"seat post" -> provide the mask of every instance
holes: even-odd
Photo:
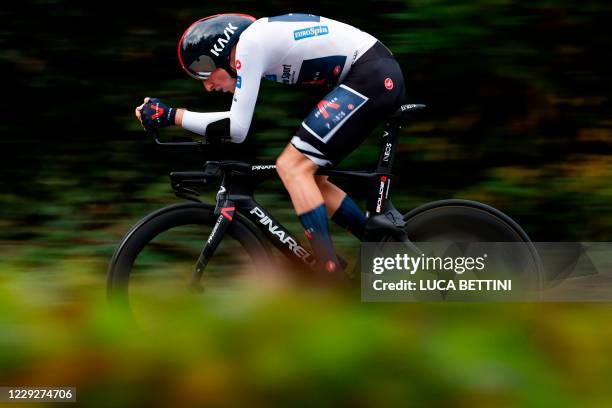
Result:
[[[383,213],[385,210],[390,188],[392,176],[391,174],[393,161],[398,137],[398,129],[399,127],[397,119],[391,118],[385,125],[384,132],[381,140],[380,151],[376,171],[373,175],[372,183],[369,189],[368,198],[366,204],[367,214],[370,216]]]
[[[419,104],[407,104],[400,106],[398,110],[389,118],[385,125],[384,132],[382,137],[379,157],[375,174],[370,187],[366,204],[368,217],[382,214],[386,210],[392,178],[392,167],[398,141],[400,124],[402,125],[407,114],[413,111],[424,109],[427,105]],[[389,207],[393,210],[392,206]]]
[[[398,137],[398,122],[392,119],[386,122],[383,135],[381,139],[380,151],[376,171],[378,173],[391,173]]]
[[[398,135],[400,126],[403,125],[408,114],[425,109],[427,105],[421,104],[405,104],[400,106],[394,114],[390,116],[385,125],[385,128],[381,142],[381,148],[377,168],[377,172],[390,174],[398,140]]]

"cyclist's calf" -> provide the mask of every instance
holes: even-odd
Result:
[[[288,145],[277,159],[276,164],[276,169],[285,187],[291,196],[292,202],[297,213],[300,214],[311,210],[324,202],[322,194],[315,181],[314,175],[319,167],[291,145]]]
[[[289,193],[294,207],[306,234],[310,241],[317,259],[318,268],[323,271],[336,274],[337,279],[344,277],[329,234],[329,228],[326,208],[321,191],[315,179],[314,173],[318,170],[318,166],[289,143],[277,160],[276,169],[285,187]]]

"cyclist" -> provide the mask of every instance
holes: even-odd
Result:
[[[230,142],[241,143],[248,135],[262,78],[290,85],[310,85],[320,87],[326,94],[304,120],[294,136],[276,161],[276,169],[290,197],[312,247],[320,269],[341,276],[339,263],[329,234],[328,217],[360,238],[365,228],[365,217],[353,200],[324,176],[314,176],[320,166],[334,166],[360,145],[379,122],[401,104],[404,97],[404,81],[400,67],[389,50],[373,36],[349,25],[328,18],[307,14],[293,14],[257,19],[248,15],[231,13],[215,15],[198,20],[185,31],[178,44],[178,58],[183,69],[192,77],[203,82],[206,91],[233,92],[233,100],[230,111],[203,113],[173,108],[154,98],[145,98],[144,103],[136,108],[136,115],[145,128],[157,128],[174,124],[206,137],[230,137]]]

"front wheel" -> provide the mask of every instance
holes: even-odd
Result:
[[[154,296],[170,296],[175,288],[179,294],[185,292],[200,252],[217,219],[214,213],[214,206],[202,203],[185,203],[167,207],[153,213],[141,220],[126,234],[116,250],[109,265],[107,277],[107,290],[110,299],[133,306],[139,296],[143,298]],[[230,289],[243,278],[258,271],[265,271],[271,259],[268,247],[248,221],[236,214],[221,243],[206,269],[204,278],[206,287]]]

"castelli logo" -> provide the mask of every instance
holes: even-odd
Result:
[[[389,90],[393,89],[394,84],[391,78],[386,78],[384,82],[385,87],[388,91]]]
[[[236,69],[239,70],[240,70],[242,65],[240,60],[236,60]]]
[[[336,76],[340,74],[341,70],[341,66],[339,65],[338,65],[334,68],[333,73],[333,75]]]
[[[328,261],[327,261],[325,266],[328,273],[332,273],[336,271],[336,263],[330,260]]]

